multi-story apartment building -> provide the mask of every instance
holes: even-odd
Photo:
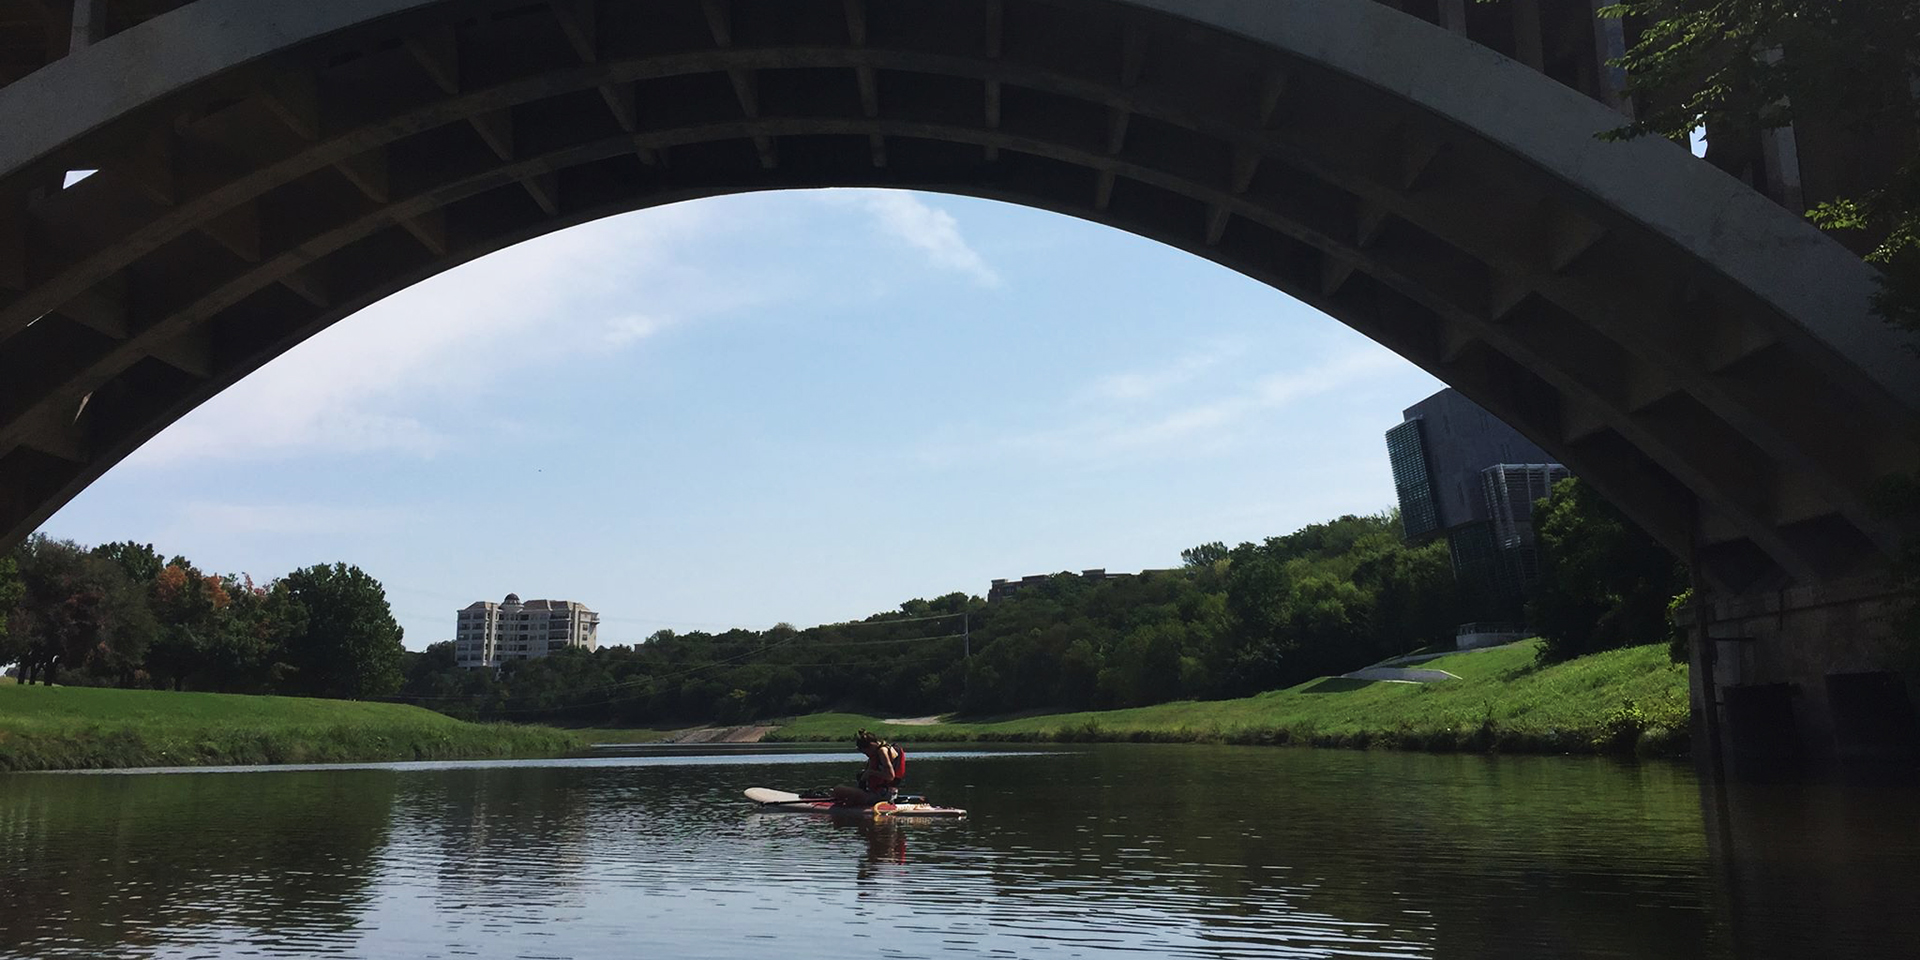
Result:
[[[591,651],[597,649],[598,614],[571,600],[534,600],[523,603],[516,594],[509,593],[500,604],[477,601],[458,612],[455,639],[456,665],[463,667],[495,667],[508,660],[538,658],[569,647],[580,647]]]

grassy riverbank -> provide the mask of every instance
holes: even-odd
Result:
[[[467,723],[414,706],[320,699],[69,687],[0,685],[0,771],[152,766],[451,759],[558,755],[581,747],[586,740],[574,732],[534,726]]]
[[[1138,741],[1247,743],[1458,751],[1576,753],[1609,752],[1667,756],[1682,755],[1688,748],[1686,666],[1669,663],[1666,645],[1650,645],[1606,652],[1547,667],[1535,665],[1536,642],[1451,655],[1414,666],[1449,671],[1461,679],[1419,684],[1322,678],[1287,689],[1236,700],[1171,703],[1133,709],[1044,715],[1001,721],[892,726],[878,719],[846,714],[815,715],[792,721],[766,739],[784,741],[839,741],[861,726],[901,741]]]

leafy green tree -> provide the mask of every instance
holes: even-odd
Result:
[[[1411,548],[1394,536],[1369,537],[1356,545],[1357,562],[1352,580],[1374,597],[1371,636],[1376,641],[1375,652],[1382,658],[1424,645],[1447,642],[1456,626],[1466,618],[1447,547],[1443,540]]]
[[[1182,562],[1189,567],[1210,567],[1219,561],[1226,560],[1230,554],[1230,550],[1220,540],[1181,550]]]
[[[1321,572],[1295,578],[1287,602],[1287,630],[1298,653],[1282,682],[1295,682],[1326,673],[1339,673],[1373,659],[1377,648],[1368,641],[1371,635],[1372,596],[1345,578]]]
[[[1055,698],[1063,706],[1085,708],[1094,706],[1098,691],[1102,657],[1089,638],[1079,637],[1069,644],[1063,652],[1057,666]]]
[[[305,633],[306,611],[296,602],[283,581],[261,588],[249,577],[242,575],[222,578],[222,586],[230,601],[223,627],[209,637],[203,677],[207,688],[221,692],[260,693],[283,689],[294,668],[287,662],[289,640]]]
[[[65,670],[71,682],[133,684],[139,677],[144,651],[156,628],[143,593],[115,562],[91,555],[76,544],[36,535],[18,547],[14,556],[25,593],[10,621],[10,629],[22,631],[26,643],[20,655],[23,681],[37,678],[51,684]]]
[[[0,668],[23,660],[26,649],[25,636],[17,631],[9,631],[9,623],[25,593],[24,585],[19,581],[17,565],[12,557],[0,557]]]
[[[1226,600],[1237,638],[1225,667],[1229,694],[1244,695],[1282,685],[1294,646],[1292,633],[1287,629],[1293,585],[1285,561],[1275,556],[1274,541],[1270,540],[1264,548],[1248,543],[1234,549],[1227,581]]]
[[[228,634],[241,628],[233,619],[233,598],[223,578],[207,575],[179,556],[159,569],[148,585],[149,604],[160,626],[147,653],[147,671],[157,681],[176,690],[185,689],[193,679],[214,672],[216,660],[232,657]]]
[[[425,650],[417,653],[409,651],[403,655],[403,689],[411,689],[416,682],[430,676],[439,671],[450,670],[457,668],[456,649],[454,641],[441,641],[427,645]]]
[[[110,561],[118,565],[132,582],[143,585],[152,583],[159,575],[165,564],[152,544],[140,544],[131,540],[99,545],[90,551],[93,556]]]
[[[393,618],[381,583],[355,566],[335,562],[295,570],[281,581],[289,598],[304,614],[302,627],[286,641],[286,659],[293,669],[287,683],[292,691],[309,695],[346,698],[382,697],[397,692],[402,682],[402,630]]]
[[[1530,619],[1546,641],[1540,655],[1546,660],[1561,660],[1630,644],[1654,642],[1668,636],[1667,609],[1673,597],[1687,587],[1685,570],[1671,555],[1576,477],[1557,482],[1550,496],[1535,506],[1535,521],[1542,559],[1542,575],[1530,607]]]

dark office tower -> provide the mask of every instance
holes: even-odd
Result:
[[[1534,444],[1454,390],[1448,388],[1405,410],[1403,423],[1385,433],[1406,538],[1414,543],[1445,535],[1456,576],[1479,620],[1519,620],[1528,591],[1538,579],[1539,560],[1531,519],[1533,502],[1548,495],[1552,484],[1569,473]]]

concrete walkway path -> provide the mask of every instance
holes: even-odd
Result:
[[[1528,642],[1529,638],[1510,643],[1493,645],[1465,650],[1451,650],[1431,653],[1393,657],[1381,661],[1368,668],[1393,667],[1422,663],[1432,660],[1464,653],[1474,653],[1505,648]]]
[[[1443,670],[1427,670],[1386,667],[1370,667],[1340,675],[1344,679],[1351,679],[1390,682],[1426,683],[1447,680],[1460,679],[1455,675]]]

